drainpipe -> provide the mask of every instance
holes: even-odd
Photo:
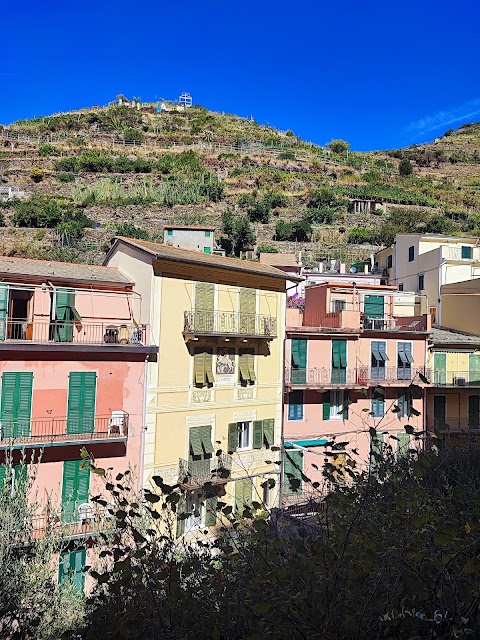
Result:
[[[146,355],[144,364],[143,403],[142,409],[140,451],[139,474],[139,490],[143,489],[144,475],[144,468],[145,462],[144,462],[146,438],[146,433],[147,429],[146,418],[147,389],[148,377],[148,373],[149,355]]]

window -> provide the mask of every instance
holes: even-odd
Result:
[[[90,468],[82,468],[84,462],[81,460],[72,460],[63,462],[62,500],[61,513],[63,522],[70,523],[77,521],[79,518],[78,510],[79,506],[89,502]]]
[[[334,390],[336,391],[324,392],[323,395],[323,420],[337,419],[348,420],[348,408],[350,403],[348,390]]]
[[[408,261],[411,262],[414,260],[415,251],[414,246],[410,246],[408,250]]]
[[[439,396],[434,396],[434,417],[435,427],[440,428],[444,428],[447,419],[446,416],[446,396],[441,396],[437,395]]]
[[[397,436],[397,441],[396,452],[397,458],[403,457],[407,456],[410,448],[410,434],[408,434],[404,431],[397,433],[396,438]]]
[[[346,382],[347,352],[347,340],[332,340],[332,367],[331,382],[339,384]]]
[[[444,385],[446,384],[446,365],[447,367],[446,353],[434,353],[434,383]]]
[[[23,463],[12,466],[8,466],[4,464],[0,464],[0,488],[5,486],[10,492],[13,497],[18,489],[26,486],[29,480],[28,465]]]
[[[244,386],[254,384],[256,380],[255,369],[254,348],[248,348],[244,349],[239,349],[239,382]]]
[[[370,376],[372,380],[385,380],[385,364],[388,359],[386,352],[386,342],[382,341],[372,341],[371,346],[371,376]]]
[[[205,237],[210,237],[211,235],[211,231],[205,231]]]
[[[388,255],[387,258],[387,269],[391,269],[393,265],[393,257],[392,255]]]
[[[384,417],[385,413],[385,398],[379,396],[371,399],[371,411],[372,417],[376,418],[380,418]]]
[[[461,258],[464,259],[472,259],[472,256],[473,250],[471,246],[462,246],[461,249]]]
[[[291,342],[291,382],[294,384],[305,384],[306,380],[307,350],[307,340],[304,339],[300,340],[293,339]]]
[[[289,393],[288,398],[288,420],[303,420],[304,408],[304,392],[301,390],[296,390]]]
[[[25,437],[30,435],[31,419],[31,410],[33,379],[33,372],[3,372],[2,377],[1,410],[0,415],[2,427],[2,438]]]
[[[93,433],[95,424],[96,392],[97,374],[94,372],[71,372],[69,375],[68,400],[67,419],[66,432],[70,434]]]
[[[291,449],[285,449],[284,456],[284,468],[283,491],[285,495],[294,495],[302,490],[303,455],[302,451]]]
[[[239,333],[248,335],[255,334],[256,320],[256,289],[242,288],[240,289],[239,300],[239,307],[240,311],[239,322]]]
[[[237,450],[250,448],[251,444],[252,426],[252,422],[247,421],[237,422]]]
[[[212,348],[199,347],[194,349],[194,382],[197,387],[211,386],[214,382],[213,369],[212,371],[213,357],[213,352]]]
[[[346,309],[346,300],[342,299],[334,299],[331,301],[332,305],[332,312],[337,313],[338,313]]]
[[[397,401],[397,405],[399,410],[397,414],[397,418],[407,418],[411,416],[412,404],[412,395],[408,391],[399,395]]]
[[[374,318],[380,319],[384,318],[384,296],[366,295],[364,301],[364,313],[367,318]]]
[[[372,472],[375,472],[378,468],[383,457],[384,441],[384,434],[377,432],[375,436],[371,437],[370,444],[370,465]]]
[[[211,251],[210,247],[204,247],[204,251],[203,249],[204,254],[210,254],[211,252]]]
[[[397,369],[397,380],[411,380],[412,376],[411,370],[413,361],[414,363],[412,352],[412,343],[408,342],[398,342]]]
[[[83,570],[86,564],[86,549],[79,549],[69,552],[61,552],[59,559],[59,576],[58,580],[60,584],[69,581],[71,581],[75,587],[82,591],[84,590],[85,577]]]
[[[480,396],[476,395],[470,395],[468,405],[468,425],[470,429],[480,429]]]
[[[470,353],[469,356],[469,384],[480,384],[480,353]]]
[[[203,526],[204,516],[204,505],[201,500],[199,492],[192,492],[187,493],[186,507],[189,514],[185,522],[186,531],[197,529]]]
[[[167,232],[167,234],[168,236],[172,236],[173,234],[173,230],[169,229]]]
[[[420,291],[424,290],[424,275],[422,274],[423,275],[419,275],[418,280],[418,290]]]
[[[330,419],[342,419],[341,413],[343,409],[343,391],[338,390],[330,391]]]
[[[261,420],[235,422],[228,424],[228,451],[229,453],[248,448],[259,449],[263,447],[270,448],[274,443],[274,429],[275,421],[273,418]]]
[[[204,526],[208,527],[213,526],[217,523],[217,504],[218,500],[217,496],[204,499],[199,491],[191,491],[181,494],[177,507],[177,537],[182,535],[186,532],[197,529]]]
[[[194,328],[196,332],[208,333],[214,330],[215,324],[215,315],[214,311],[215,295],[215,286],[213,283],[197,282],[195,286],[195,307]]]
[[[243,512],[244,509],[250,507],[252,502],[252,492],[253,488],[252,481],[249,477],[245,479],[237,480],[235,483],[235,511]]]
[[[402,283],[401,282],[398,286],[399,291],[404,291],[404,284]]]

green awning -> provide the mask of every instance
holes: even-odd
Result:
[[[326,439],[314,439],[310,440],[304,440],[289,442],[286,441],[284,444],[286,448],[293,448],[293,444],[294,445],[305,447],[311,447],[322,446],[330,442]]]

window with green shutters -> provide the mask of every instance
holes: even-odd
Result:
[[[403,431],[396,434],[397,439],[396,454],[398,458],[407,456],[409,452],[410,446],[410,434],[408,434],[404,431]]]
[[[411,413],[412,405],[412,397],[410,391],[403,392],[405,393],[400,393],[397,399],[397,405],[398,409],[397,416],[399,418],[405,418],[410,417]]]
[[[75,322],[81,322],[81,317],[77,311],[75,305],[75,289],[57,288],[55,292],[55,310],[54,339],[58,342],[73,342],[74,326]]]
[[[284,456],[284,472],[283,491],[285,495],[294,495],[302,490],[303,455],[303,452],[291,449],[285,449]]]
[[[475,383],[480,383],[480,353],[473,353],[469,355],[469,379],[468,381],[470,384]]]
[[[81,468],[86,464],[81,460],[74,460],[70,461],[64,461],[63,466],[62,501],[62,521],[68,523],[78,520],[78,506],[89,502],[90,472],[90,468]]]
[[[288,419],[293,421],[298,420],[303,420],[304,416],[304,392],[301,390],[293,390],[288,395]]]
[[[213,366],[213,349],[208,347],[199,347],[194,349],[194,384],[198,387],[210,386],[214,383]]]
[[[23,463],[12,466],[8,466],[4,464],[0,464],[0,489],[5,487],[9,493],[13,494],[20,490],[23,495],[26,495],[28,487],[29,476],[28,465]]]
[[[330,393],[331,392],[327,391],[323,393],[323,401],[322,405],[323,411],[323,420],[330,420],[331,409],[330,394]]]
[[[347,340],[332,340],[332,366],[331,383],[346,383],[347,352]]]
[[[412,352],[412,342],[398,342],[397,349],[397,380],[412,380],[412,363],[414,362]]]
[[[86,549],[79,549],[69,552],[61,552],[59,559],[59,583],[61,584],[68,581],[71,581],[75,587],[82,591],[84,590],[85,580],[85,574],[82,572],[86,564]]]
[[[371,380],[385,380],[385,368],[388,357],[386,353],[386,341],[371,341]]]
[[[256,315],[256,290],[248,288],[241,288],[239,295],[239,308],[240,312],[239,317],[239,334],[255,335]]]
[[[367,318],[384,318],[384,296],[366,295],[364,299],[364,313]]]
[[[476,395],[470,395],[468,401],[468,424],[470,429],[480,429],[480,396]]]
[[[197,282],[195,286],[195,331],[206,332],[213,331],[214,327],[214,309],[215,287],[214,283]]]
[[[370,467],[373,472],[377,470],[380,464],[383,457],[384,445],[384,434],[377,431],[375,436],[370,438]]]
[[[244,479],[236,480],[235,483],[235,511],[242,513],[244,509],[251,506],[252,500],[252,494],[253,488],[252,481],[249,477]]]
[[[255,364],[255,352],[253,348],[245,348],[239,350],[239,381],[244,386],[250,385],[256,383]]]
[[[189,431],[189,470],[192,475],[197,476],[207,476],[210,475],[212,454],[214,450],[212,442],[211,425],[203,426],[191,427]]]
[[[9,294],[9,290],[8,286],[4,285],[0,285],[0,340],[5,340],[7,336],[8,305]]]
[[[3,372],[2,377],[1,410],[1,432],[2,438],[9,438],[24,437],[30,435],[31,421],[31,415],[33,376],[33,372]]]
[[[434,353],[434,384],[446,384],[446,353]]]
[[[303,339],[292,339],[291,344],[291,382],[294,384],[306,384],[307,353],[307,340]]]
[[[470,246],[462,246],[461,249],[461,258],[464,259],[472,259],[473,252],[473,248]]]
[[[233,422],[228,425],[228,452],[231,453],[240,449],[244,449],[250,446],[254,449],[269,448],[274,445],[274,433],[275,419],[270,419],[258,420],[251,422]]]
[[[94,432],[95,422],[96,398],[96,392],[97,376],[96,372],[70,372],[69,377],[67,420],[67,424],[66,429],[68,434],[90,433]]]

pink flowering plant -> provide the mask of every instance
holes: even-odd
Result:
[[[305,308],[305,298],[300,296],[297,292],[293,295],[287,297],[287,308],[301,309],[303,311]]]

